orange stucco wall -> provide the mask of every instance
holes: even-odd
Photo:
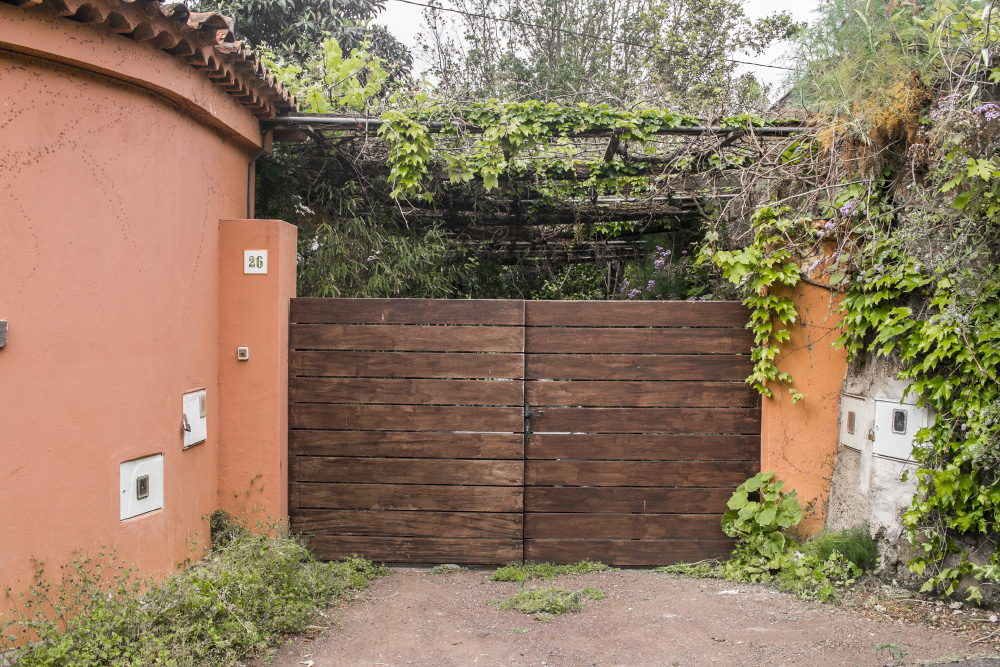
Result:
[[[9,322],[8,345],[0,350],[0,586],[24,584],[32,573],[32,557],[59,565],[76,549],[91,551],[105,543],[145,573],[169,570],[189,555],[194,540],[207,540],[205,515],[219,506],[220,436],[220,341],[226,321],[220,316],[220,295],[227,277],[220,277],[220,220],[246,216],[248,163],[259,149],[259,125],[245,109],[192,69],[148,43],[141,43],[61,18],[22,20],[29,13],[0,4],[0,317]],[[119,521],[119,463],[159,452],[165,456],[165,508],[127,521]],[[207,442],[182,450],[182,393],[207,388]],[[282,289],[294,278],[294,241],[290,261],[284,245]],[[128,71],[127,81],[108,76],[93,60]],[[54,57],[37,57],[46,47],[38,32],[43,29]]]
[[[288,362],[288,328],[290,299],[295,296],[296,226],[277,220],[230,220],[221,222],[219,361],[221,408],[219,502],[221,507],[239,515],[250,515],[258,519],[287,517],[288,485],[287,456],[288,420],[287,382]],[[245,274],[242,267],[246,250],[268,252],[268,274]],[[242,361],[236,357],[239,347],[249,347],[249,359]]]
[[[801,282],[795,289],[775,293],[793,298],[799,314],[798,322],[791,329],[791,339],[783,347],[777,362],[779,369],[792,375],[795,387],[807,397],[793,405],[790,394],[782,388],[775,388],[775,397],[763,401],[762,444],[762,471],[775,471],[778,478],[784,481],[786,490],[795,489],[805,512],[798,530],[803,536],[822,531],[825,522],[838,438],[839,399],[846,370],[846,355],[844,349],[831,347],[839,332],[838,297],[831,291]]]

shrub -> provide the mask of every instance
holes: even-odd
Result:
[[[366,587],[370,579],[387,574],[387,570],[359,557],[328,563],[317,561],[299,540],[288,535],[284,526],[265,526],[255,535],[242,523],[217,513],[212,519],[214,547],[205,560],[161,581],[143,578],[113,552],[75,558],[61,568],[61,576],[54,582],[46,578],[43,565],[39,563],[32,586],[20,594],[6,591],[18,608],[18,618],[0,628],[8,645],[26,638],[30,643],[12,651],[12,664],[18,667],[62,667],[171,665],[177,667],[201,665],[234,666],[278,643],[283,635],[303,630],[323,610],[352,590]]]

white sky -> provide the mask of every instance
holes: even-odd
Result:
[[[375,23],[386,26],[393,35],[403,43],[411,48],[416,46],[416,37],[422,28],[422,16],[423,8],[392,0],[386,0],[386,10],[375,19]],[[810,21],[818,0],[743,0],[744,11],[749,18],[756,19],[775,11],[789,11],[796,21]],[[759,62],[766,64],[782,64],[781,60],[787,48],[787,44],[777,44],[759,56],[748,57],[737,55],[738,59]],[[753,71],[766,82],[776,86],[783,79],[785,71],[763,67],[754,67],[740,66],[741,71],[748,69]],[[414,51],[414,69],[416,74],[426,69],[426,65],[420,61],[418,54]],[[444,8],[452,5],[447,0],[442,0]]]

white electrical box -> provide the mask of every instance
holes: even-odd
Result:
[[[927,426],[928,415],[926,410],[911,404],[904,404],[897,401],[875,399],[873,422],[874,438],[872,451],[874,455],[912,462],[912,452],[914,440],[918,430]]]
[[[164,461],[162,453],[126,462],[120,463],[120,517],[121,521],[164,508]]]
[[[207,393],[205,389],[201,389],[183,395],[183,415],[181,424],[183,436],[183,447],[187,448],[203,442],[207,439]]]
[[[861,451],[863,440],[867,437],[870,421],[866,409],[866,402],[864,398],[845,394],[841,395],[840,430],[839,441],[842,445]]]

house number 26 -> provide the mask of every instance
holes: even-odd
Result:
[[[267,250],[244,250],[244,257],[243,270],[244,274],[267,274]]]

